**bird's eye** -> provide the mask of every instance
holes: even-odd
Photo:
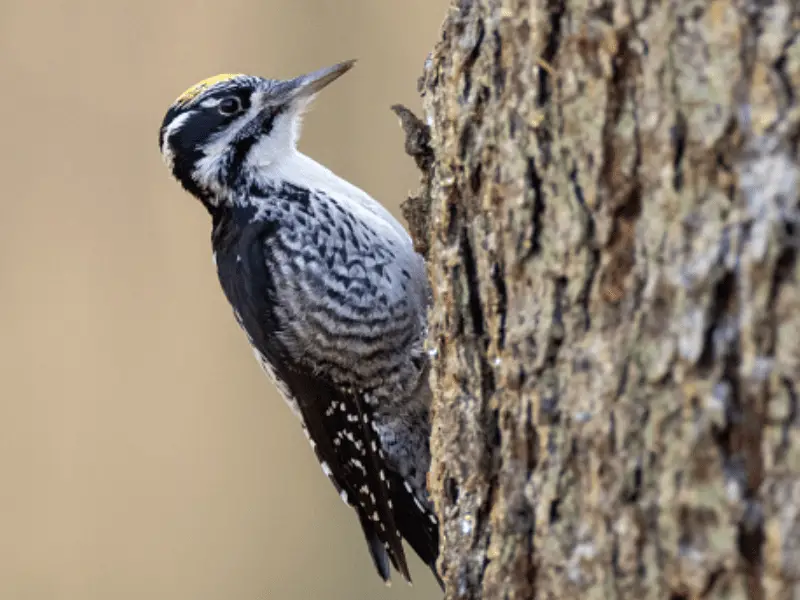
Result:
[[[227,116],[232,115],[240,111],[242,107],[239,98],[233,96],[223,99],[218,105],[218,109],[220,113]]]

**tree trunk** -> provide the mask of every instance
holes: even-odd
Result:
[[[422,250],[427,251],[434,298],[429,322],[434,388],[431,488],[442,523],[441,569],[449,598],[799,598],[800,592],[800,287],[798,280],[800,96],[800,9],[794,0],[457,0],[451,8],[420,83],[429,132],[404,113],[411,151],[424,171],[421,194],[407,205]]]

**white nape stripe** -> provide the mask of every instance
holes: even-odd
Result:
[[[176,131],[182,127],[189,118],[193,115],[192,111],[178,115],[170,122],[165,129],[162,141],[161,153],[164,161],[171,171],[174,166],[174,158],[175,158],[173,150],[169,143],[169,139]]]

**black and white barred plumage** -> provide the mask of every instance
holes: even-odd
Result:
[[[301,113],[316,92],[350,68],[350,62],[287,81],[274,81],[243,75],[221,75],[192,86],[169,108],[158,139],[165,160],[180,183],[203,202],[213,219],[212,242],[220,283],[258,358],[300,420],[323,469],[343,499],[356,510],[378,573],[388,582],[391,564],[410,582],[401,538],[406,540],[437,577],[438,524],[426,491],[426,475],[429,467],[428,364],[424,348],[426,307],[429,293],[423,260],[414,250],[408,233],[384,208],[365,193],[296,150]]]

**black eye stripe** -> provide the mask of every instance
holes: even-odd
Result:
[[[243,110],[247,110],[250,108],[251,104],[250,100],[253,90],[248,88],[249,89],[224,90],[220,90],[212,94],[205,96],[203,101],[213,99],[223,101],[228,98],[234,97],[238,98]]]
[[[274,126],[275,119],[279,116],[285,111],[286,107],[285,105],[281,105],[274,108],[269,111],[262,122],[261,131],[262,135],[269,135],[271,132]]]
[[[252,94],[252,90],[239,90],[237,94],[241,103],[243,109],[246,110],[250,108],[251,104],[250,99]]]
[[[159,147],[163,146],[165,130],[174,119],[187,112],[195,112],[205,110],[199,106],[203,102],[212,99],[221,100],[228,97],[235,96],[239,98],[243,111],[247,111],[251,105],[251,98],[254,88],[248,86],[231,89],[219,89],[211,93],[207,93],[196,99],[190,105],[180,105],[176,104],[170,107],[163,119],[161,129],[159,133]]]

